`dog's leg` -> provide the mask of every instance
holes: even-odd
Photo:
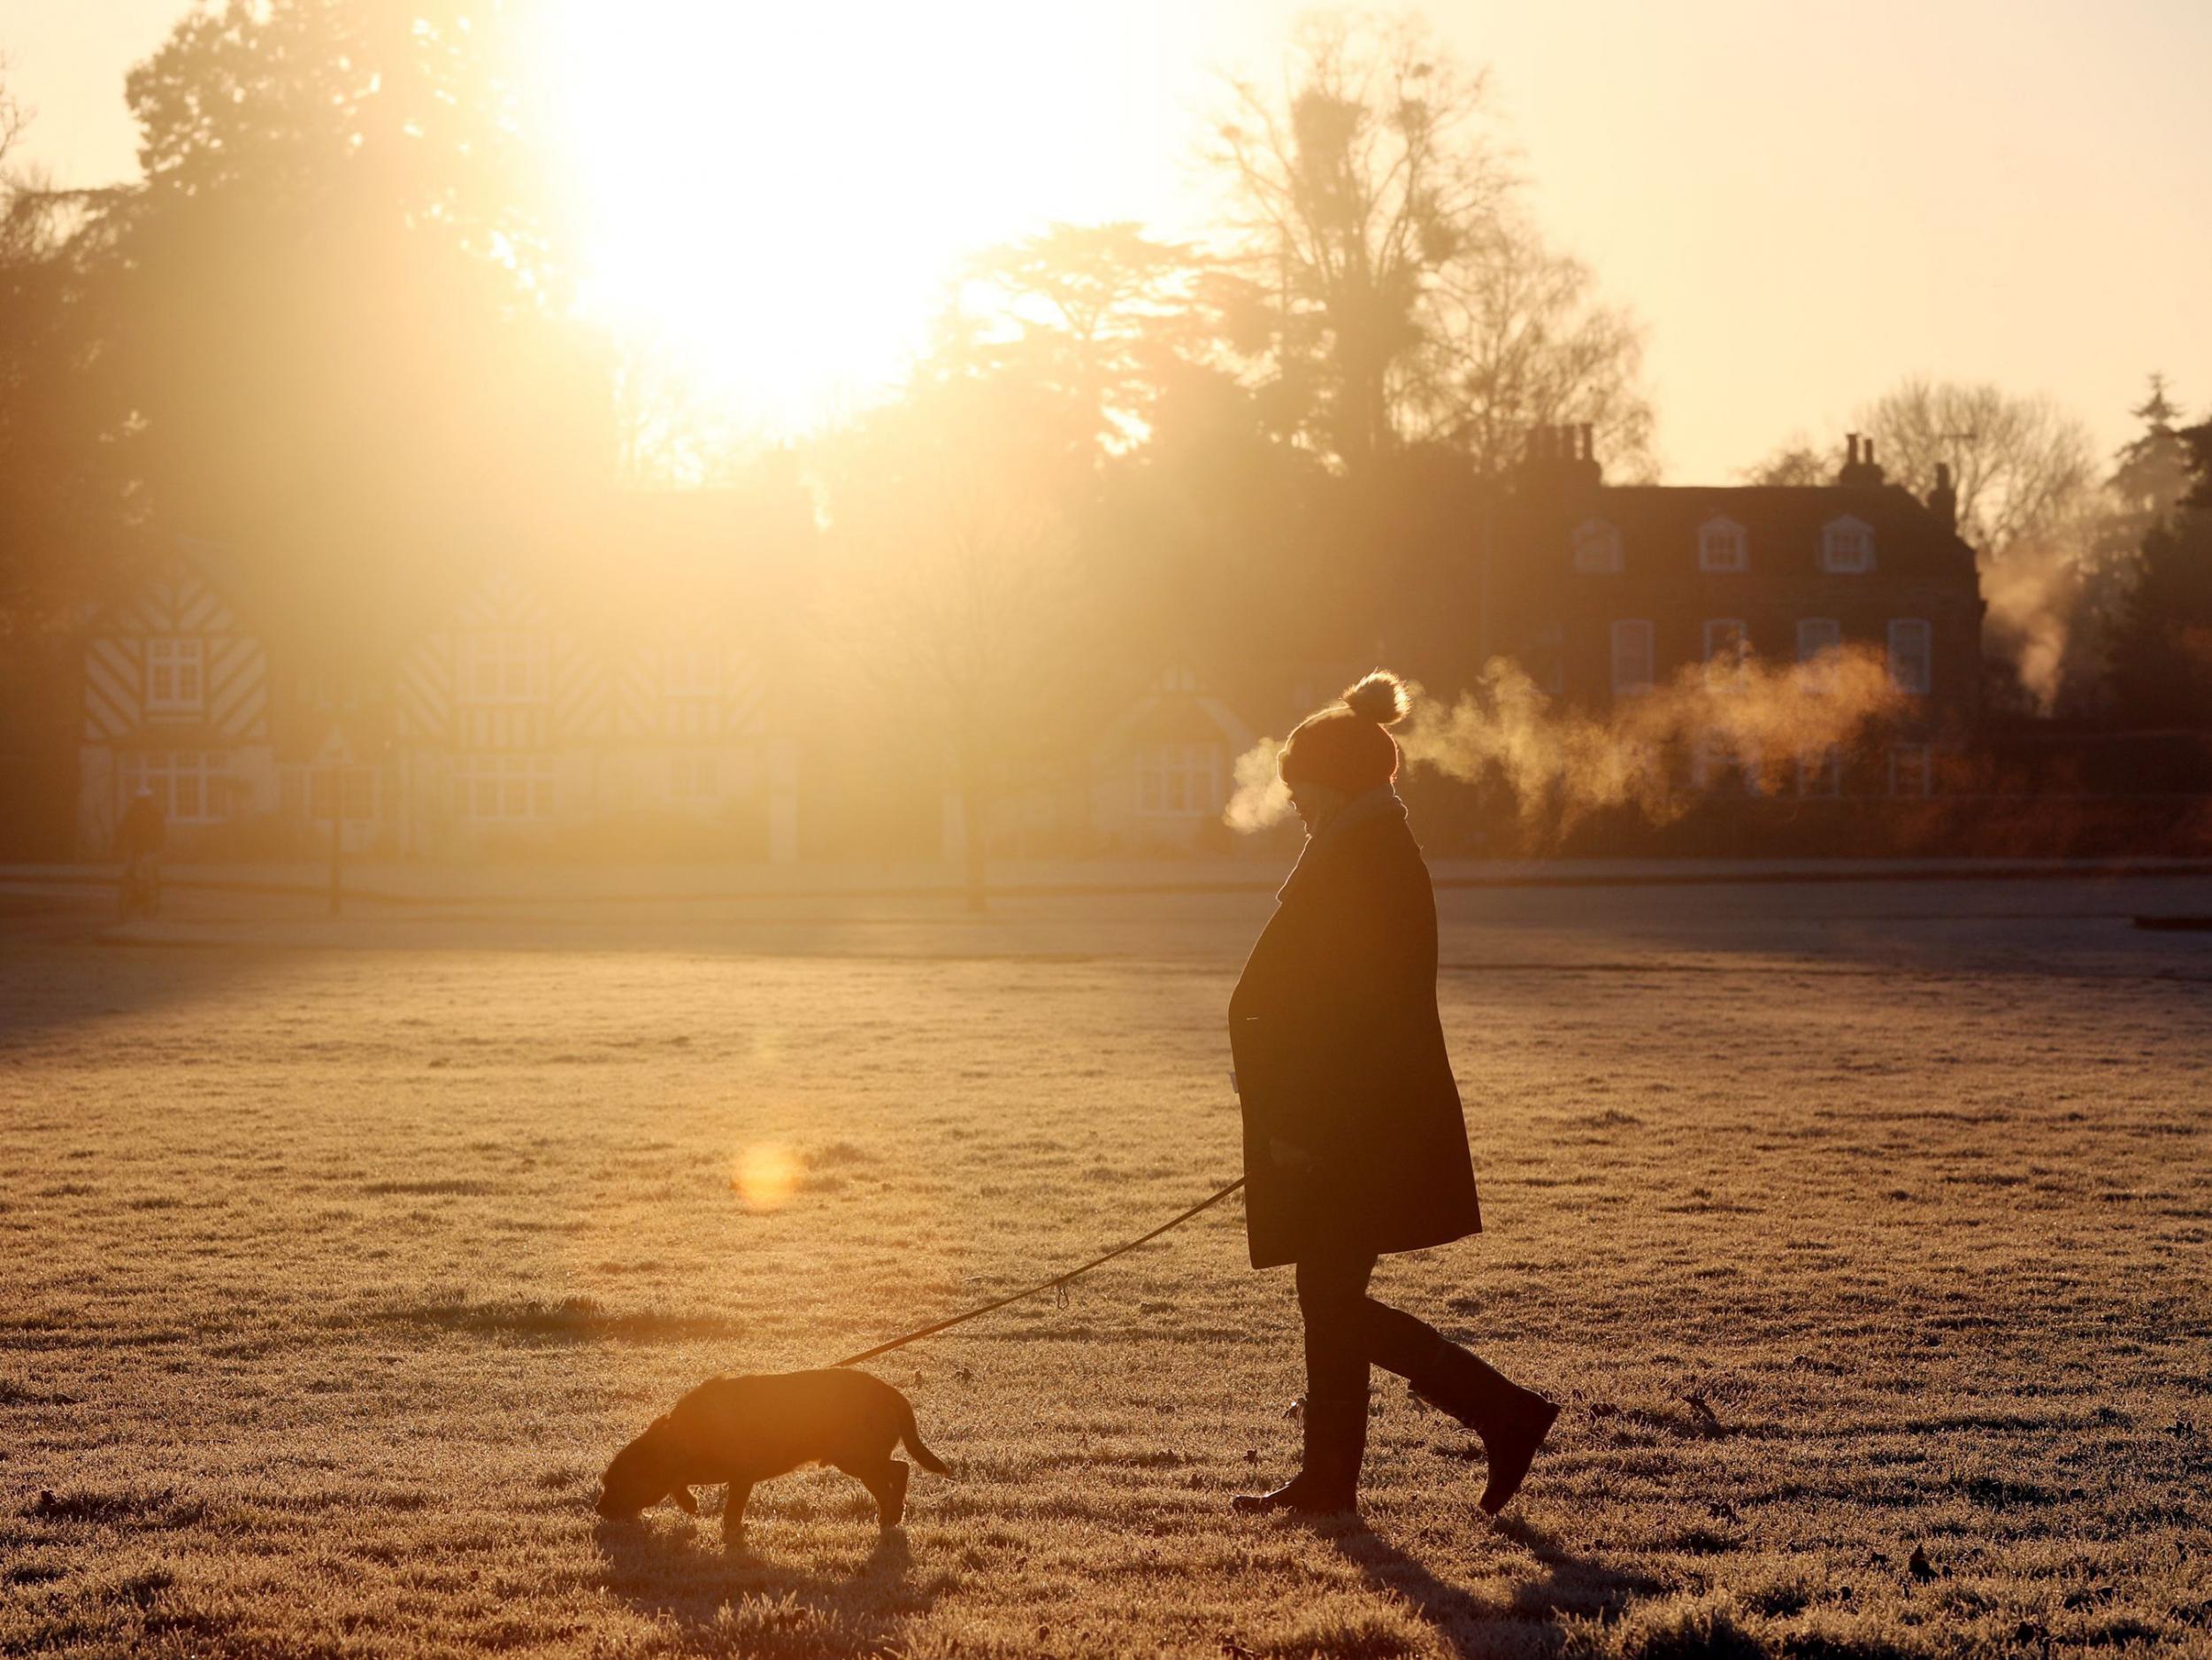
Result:
[[[728,1483],[721,1522],[723,1538],[726,1546],[733,1548],[742,1537],[744,1511],[749,1502],[752,1483],[734,1481]]]
[[[884,1465],[862,1477],[877,1500],[880,1528],[887,1533],[901,1525],[910,1474],[910,1466],[901,1460],[887,1458]]]

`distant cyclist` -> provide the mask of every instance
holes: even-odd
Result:
[[[125,862],[121,878],[121,910],[127,917],[134,907],[151,914],[158,910],[160,886],[159,862],[165,837],[165,818],[150,788],[142,786],[127,807],[119,829],[119,846]]]

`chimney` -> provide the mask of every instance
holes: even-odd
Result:
[[[1938,462],[1936,468],[1936,480],[1928,499],[1928,506],[1945,528],[1955,531],[1957,523],[1957,496],[1951,469],[1947,463]]]
[[[1602,483],[1601,467],[1595,456],[1594,423],[1584,422],[1576,430],[1578,453],[1575,473],[1577,484],[1586,489],[1594,489]]]
[[[1544,423],[1529,428],[1518,472],[1522,488],[1574,493],[1601,485],[1601,471],[1595,455],[1594,424]]]
[[[1847,435],[1847,461],[1835,480],[1839,487],[1864,487],[1879,486],[1884,480],[1883,471],[1874,460],[1874,442],[1871,435],[1864,436],[1855,433]]]

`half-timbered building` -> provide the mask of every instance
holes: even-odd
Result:
[[[532,851],[795,859],[798,853],[799,742],[773,704],[773,666],[791,599],[788,563],[746,546],[747,510],[705,491],[694,499],[615,503],[563,548],[488,563],[375,673],[327,674],[311,653],[264,636],[211,579],[219,550],[180,547],[128,600],[98,617],[86,639],[77,843],[85,857],[109,853],[123,803],[142,786],[155,792],[179,853],[297,853],[327,847],[334,828],[347,851],[442,857]]]
[[[269,670],[265,643],[233,600],[218,588],[199,552],[187,545],[161,561],[128,598],[96,617],[85,643],[77,824],[79,848],[90,854],[108,851],[126,803],[142,789],[150,791],[167,820],[173,843],[188,850],[224,823],[278,810],[280,786],[272,737]]]
[[[758,629],[739,629],[713,611],[640,608],[610,597],[593,608],[563,600],[564,584],[495,572],[403,656],[395,680],[396,822],[400,852],[447,853],[597,837],[611,851],[628,850],[671,851],[678,826],[698,829],[687,849],[790,861],[797,857],[798,742],[772,726],[767,666]]]

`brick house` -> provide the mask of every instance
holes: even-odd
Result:
[[[1982,695],[1981,598],[1974,551],[1956,533],[1955,498],[1946,470],[1926,502],[1885,478],[1870,442],[1851,437],[1847,460],[1832,483],[1812,486],[1608,486],[1585,428],[1545,428],[1491,514],[1482,558],[1486,637],[1480,652],[1516,657],[1545,690],[1575,706],[1596,710],[1671,680],[1686,666],[1748,654],[1769,662],[1810,661],[1824,649],[1856,643],[1880,651],[1909,704],[1879,753],[1804,758],[1740,781],[1764,794],[1924,795],[1936,789],[1945,757],[1962,749],[1979,716]]]

